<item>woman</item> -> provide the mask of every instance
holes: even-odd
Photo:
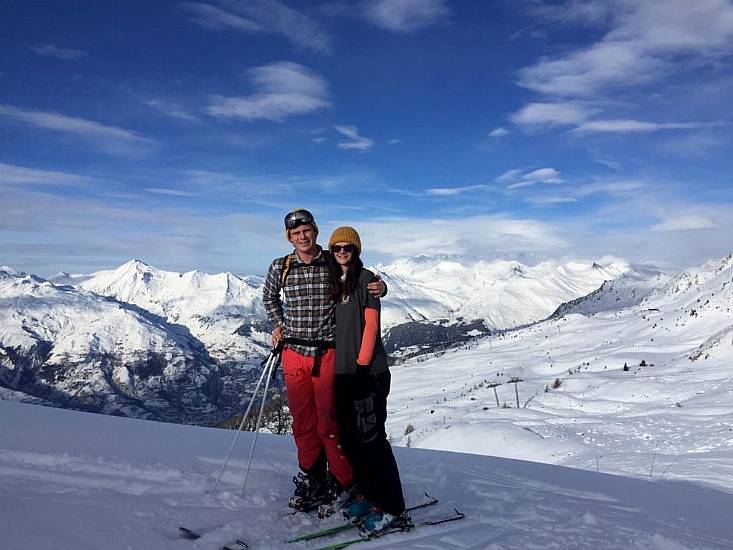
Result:
[[[361,241],[357,231],[350,227],[340,227],[333,232],[329,242],[329,248],[341,270],[339,285],[339,298],[336,308],[335,398],[341,445],[353,467],[357,494],[344,508],[346,516],[359,521],[362,531],[369,534],[404,521],[405,504],[397,465],[385,431],[387,411],[386,403],[391,379],[380,334],[380,300],[368,292],[367,287],[375,275],[364,267],[360,259]]]

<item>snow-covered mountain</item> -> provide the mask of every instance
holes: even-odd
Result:
[[[602,264],[592,262],[586,263],[575,261],[564,263],[544,262],[532,267],[513,261],[474,262],[449,260],[423,256],[418,258],[401,259],[389,264],[376,266],[376,270],[383,275],[389,286],[389,293],[383,304],[384,327],[389,327],[411,321],[429,321],[441,319],[471,321],[481,319],[489,329],[506,329],[545,319],[561,304],[588,294],[606,282],[633,272],[628,263],[618,260]]]
[[[241,278],[230,273],[209,274],[198,271],[182,273],[161,270],[137,260],[132,260],[113,270],[97,272],[85,277],[70,277],[80,288],[127,303],[133,304],[167,319],[169,323],[183,325],[198,339],[203,343],[211,356],[224,363],[240,363],[252,361],[252,355],[261,355],[265,349],[268,330],[265,322],[266,318],[261,299],[263,280],[258,277]]]
[[[267,347],[268,328],[261,302],[262,278],[217,274],[167,272],[134,260],[112,270],[86,275],[56,275],[57,284],[32,276],[4,274],[5,285],[0,288],[0,313],[9,320],[0,333],[5,368],[0,383],[13,389],[31,388],[34,397],[67,396],[67,387],[101,395],[97,402],[109,400],[107,388],[89,380],[105,379],[115,395],[133,399],[151,400],[151,396],[124,390],[125,372],[105,366],[140,362],[142,356],[168,361],[159,349],[173,350],[170,358],[181,356],[211,375],[194,376],[197,386],[179,378],[171,366],[175,382],[154,387],[162,403],[182,391],[198,387],[201,412],[211,404],[220,416],[236,410],[256,372],[255,366]],[[730,259],[711,263],[673,277],[634,271],[625,262],[591,263],[571,262],[564,264],[547,262],[531,268],[514,262],[480,263],[469,267],[442,259],[418,258],[378,267],[391,288],[384,302],[385,314],[393,323],[410,317],[426,319],[421,325],[414,322],[393,327],[409,337],[430,339],[440,332],[447,346],[467,335],[480,347],[487,343],[479,337],[497,327],[527,325],[558,310],[554,318],[568,319],[592,314],[616,317],[643,310],[646,319],[667,304],[693,292],[701,285],[714,285]],[[46,387],[22,385],[19,364],[38,373],[60,372],[65,361],[76,369],[62,377],[46,375],[46,382],[56,393]],[[40,299],[41,289],[49,295],[62,296],[64,307],[54,309]],[[122,312],[144,324],[144,328],[127,328],[116,318]],[[138,336],[150,325],[169,336]],[[97,406],[96,410],[137,413],[139,409]],[[716,322],[696,346],[725,328]],[[135,369],[129,370],[133,388],[141,387]],[[630,333],[635,339],[641,332],[635,327]],[[514,358],[515,364],[527,364],[524,358]],[[696,310],[710,307],[703,300]],[[49,399],[66,405],[68,400]],[[558,309],[561,300],[571,300]],[[577,299],[581,292],[591,295]]]
[[[34,276],[0,271],[0,384],[66,407],[148,418],[183,419],[204,415],[213,411],[219,394],[219,369],[203,345],[184,326],[170,324],[164,319],[139,307],[69,286],[60,286]]]
[[[631,271],[625,274],[617,279],[606,281],[596,290],[586,295],[571,301],[564,303],[555,310],[551,317],[559,317],[573,313],[578,313],[588,316],[596,313],[622,309],[641,303],[656,290],[664,287],[671,280],[668,275],[661,273],[640,273]]]

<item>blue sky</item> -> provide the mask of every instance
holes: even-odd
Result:
[[[272,258],[288,251],[282,232],[282,216],[293,207],[307,207],[316,214],[324,243],[337,225],[352,224],[362,233],[367,263],[423,253],[486,259],[512,258],[532,264],[547,259],[620,257],[673,270],[733,251],[733,174],[731,118],[733,99],[733,2],[723,0],[516,2],[428,0],[360,0],[348,1],[212,0],[177,2],[4,2],[0,7],[0,263],[45,275],[62,269],[80,273],[114,266],[134,257],[166,269],[263,273]]]

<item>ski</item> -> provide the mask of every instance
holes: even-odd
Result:
[[[358,523],[349,521],[337,526],[301,535],[293,539],[287,541],[287,543],[291,543],[309,540],[322,537],[327,536],[349,530],[353,528],[358,527]],[[405,512],[411,512],[438,503],[438,499],[430,495],[426,491],[425,495],[426,499],[425,501],[406,508]]]
[[[415,523],[411,523],[404,525],[379,531],[368,536],[363,536],[359,538],[352,539],[317,548],[316,550],[340,550],[348,547],[352,545],[376,539],[390,534],[409,531],[421,527],[441,524],[462,519],[466,516],[454,508],[454,514],[447,516]]]
[[[249,548],[247,544],[243,541],[239,539],[234,543],[231,543],[227,545],[222,546],[222,550],[243,550]]]

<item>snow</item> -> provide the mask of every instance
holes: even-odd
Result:
[[[588,294],[606,282],[624,276],[641,277],[625,262],[615,259],[603,265],[575,260],[564,263],[544,262],[531,267],[515,261],[497,260],[492,262],[463,260],[459,261],[422,256],[415,258],[403,258],[386,265],[381,264],[372,268],[383,276],[389,287],[388,297],[383,300],[383,327],[387,328],[410,320],[461,319],[468,321],[482,319],[492,328],[505,329],[538,321],[547,317],[561,304]]]
[[[694,481],[730,491],[733,481],[733,264],[729,257],[644,285],[643,298],[623,301],[631,305],[598,312],[597,303],[613,303],[602,294],[615,293],[622,287],[611,285],[566,309],[568,314],[523,328],[478,339],[457,349],[409,360],[392,368],[392,409],[387,426],[395,444],[421,448],[444,449],[536,461],[617,474]],[[513,378],[522,379],[516,385],[509,382]],[[515,406],[518,391],[520,408]]]
[[[733,256],[728,256],[671,276],[630,272],[622,262],[545,264],[531,268],[512,262],[494,263],[477,274],[459,262],[426,258],[400,262],[387,277],[391,292],[385,302],[432,315],[440,297],[442,311],[457,316],[470,296],[448,291],[484,277],[483,314],[524,304],[526,314],[553,313],[563,292],[576,299],[587,285],[591,294],[566,304],[547,320],[502,333],[479,337],[449,351],[419,356],[393,366],[387,430],[395,448],[409,502],[428,491],[441,499],[439,506],[415,514],[415,519],[450,512],[456,505],[468,519],[369,542],[370,547],[509,549],[632,548],[673,550],[733,547]],[[215,548],[242,535],[256,548],[317,548],[317,543],[286,545],[282,542],[300,533],[337,523],[304,515],[283,517],[296,462],[292,438],[261,434],[246,495],[239,494],[251,434],[244,434],[219,492],[209,493],[233,437],[233,432],[101,416],[16,403],[29,397],[0,387],[0,510],[3,550],[25,548]],[[212,326],[229,317],[215,313],[238,280],[197,273],[168,275],[134,260],[114,276],[109,273],[74,282],[96,288],[60,287],[36,277],[0,271],[0,339],[16,346],[30,346],[42,332],[64,349],[139,349],[176,344],[186,354],[188,342],[155,316],[90,292],[120,296],[157,310],[166,319],[205,319]],[[176,530],[179,524],[212,527],[199,542],[179,541]],[[110,375],[122,388],[136,380],[124,364]],[[91,392],[97,382],[90,370],[86,379]],[[254,289],[262,280],[239,279]],[[7,363],[7,350],[0,349],[0,364]],[[542,285],[552,298],[543,304]],[[403,288],[415,289],[416,295],[402,295]],[[125,333],[119,344],[112,336]]]
[[[2,543],[3,550],[112,549],[215,549],[241,536],[254,548],[316,548],[334,540],[353,538],[353,532],[306,543],[286,544],[286,540],[301,533],[340,523],[336,517],[319,521],[313,514],[284,515],[296,462],[292,438],[261,433],[246,493],[241,496],[241,484],[252,433],[244,433],[217,493],[209,493],[234,435],[232,431],[135,420],[0,401],[0,468]],[[467,515],[465,520],[393,535],[368,543],[370,548],[458,549],[630,549],[687,550],[733,548],[730,523],[733,493],[697,483],[651,478],[624,477],[546,464],[451,452],[399,448],[395,449],[408,501],[417,502],[425,491],[440,498],[440,504],[412,514],[416,520],[450,513],[455,506]],[[182,540],[176,531],[179,525],[206,529],[199,541]]]
[[[262,320],[266,318],[261,299],[262,279],[254,277],[244,279],[230,273],[209,274],[197,271],[183,273],[161,270],[134,259],[113,270],[102,271],[71,281],[82,289],[138,306],[164,318],[170,323],[178,323],[189,329],[192,335],[202,342],[212,356],[222,361],[241,362],[251,361],[252,355],[263,353],[265,337],[251,339],[240,336],[236,331],[249,320]]]

